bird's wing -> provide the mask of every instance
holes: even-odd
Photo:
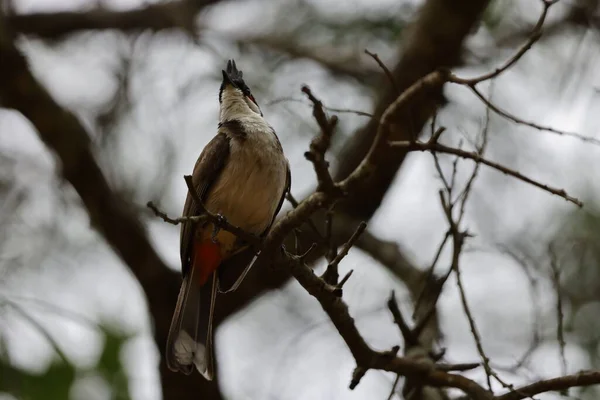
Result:
[[[192,176],[192,181],[200,199],[204,201],[212,185],[219,176],[227,160],[230,150],[230,139],[225,133],[221,131],[207,144],[198,159],[195,165]],[[195,223],[191,222],[185,222],[181,224],[180,239],[180,253],[182,265],[182,272],[185,277],[190,265],[190,252],[195,230]],[[183,216],[195,216],[199,214],[200,210],[193,200],[192,196],[188,192],[183,211]]]
[[[286,183],[277,207],[270,223],[261,236],[266,236],[270,230],[274,222],[276,217],[281,209],[286,197],[290,190],[291,184],[291,174],[290,170],[289,163],[286,158]]]

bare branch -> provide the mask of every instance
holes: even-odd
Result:
[[[378,352],[371,349],[357,330],[354,320],[350,315],[348,308],[344,301],[332,291],[327,289],[328,285],[297,258],[288,256],[280,254],[287,259],[286,263],[291,269],[292,274],[308,293],[317,299],[331,320],[357,362],[357,367],[354,372],[351,387],[355,387],[368,369],[378,369],[396,373],[405,376],[417,376],[425,383],[432,386],[445,386],[457,388],[472,396],[475,400],[492,400],[491,395],[475,382],[460,375],[451,374],[437,369],[426,363],[422,363],[408,358],[395,356],[398,347],[389,352]]]
[[[394,291],[392,291],[389,299],[387,303],[389,309],[394,319],[395,324],[397,325],[405,342],[405,346],[414,346],[418,344],[418,340],[404,319],[397,304]]]
[[[438,364],[437,363],[436,368],[447,371],[468,371],[477,368],[481,366],[481,363],[461,363],[459,364]]]
[[[396,82],[392,74],[385,64],[383,62],[376,53],[373,53],[366,49],[365,48],[364,52],[375,60],[380,67],[384,72],[388,79],[392,85],[396,94],[399,95],[400,91]]]
[[[559,351],[561,363],[562,374],[565,375],[567,372],[567,364],[565,354],[565,347],[566,345],[564,337],[564,320],[560,282],[560,269],[558,263],[557,256],[554,248],[551,243],[548,250],[550,257],[550,264],[552,275],[552,281],[557,298],[556,303],[557,325],[557,340],[559,344]]]
[[[471,152],[455,148],[449,147],[439,143],[422,142],[417,141],[415,142],[394,142],[390,143],[391,146],[401,148],[407,151],[426,151],[450,154],[463,158],[472,160],[478,163],[482,163],[507,175],[514,177],[518,179],[564,199],[580,207],[584,204],[578,199],[567,194],[565,190],[552,187],[532,179],[514,170],[495,162],[490,161],[484,158],[475,152]]]
[[[588,137],[574,132],[562,131],[546,126],[541,125],[534,122],[524,120],[513,115],[497,106],[489,100],[474,86],[468,86],[473,92],[486,106],[497,114],[515,123],[533,128],[541,131],[545,131],[563,136],[572,137],[581,141],[596,145],[600,145],[600,140],[593,137]]]
[[[340,251],[333,261],[328,265],[333,266],[337,266],[343,259],[347,255],[349,251],[354,245],[360,236],[366,228],[367,224],[363,220],[359,225],[354,233],[346,243],[342,247]]]
[[[337,284],[339,276],[338,271],[338,265],[348,253],[351,247],[353,247],[356,242],[360,236],[364,231],[366,227],[366,222],[362,221],[359,225],[350,238],[341,248],[341,250],[329,263],[322,277],[324,280],[330,284]],[[352,273],[352,271],[344,277],[343,283],[341,282],[337,285],[340,289]],[[333,244],[332,247],[333,250]]]
[[[557,1],[552,1],[542,0],[543,10],[528,39],[520,49],[509,59],[501,66],[490,72],[474,78],[466,79],[461,79],[452,82],[469,85],[469,86],[498,77],[501,74],[517,63],[526,52],[530,50],[534,43],[538,41],[542,34],[542,28],[548,13],[549,8]]]
[[[396,377],[393,383],[387,400],[392,400],[393,397],[396,391],[396,387],[399,381],[400,377],[400,375],[396,375]]]
[[[338,113],[344,113],[353,114],[366,117],[372,118],[374,115],[371,113],[359,110],[349,109],[335,108],[327,106],[322,103],[322,108],[325,110]],[[291,97],[284,97],[278,98],[273,100],[266,103],[267,106],[270,106],[285,102],[295,102],[304,104],[308,104],[304,100]]]
[[[305,93],[313,104],[313,115],[321,129],[321,134],[316,136],[310,143],[310,150],[305,153],[305,157],[313,163],[318,181],[318,186],[317,190],[331,192],[339,189],[335,185],[329,171],[329,164],[325,159],[325,154],[330,146],[333,133],[338,121],[336,115],[328,119],[325,113],[321,101],[314,96],[308,86],[304,85],[302,88],[303,93]]]
[[[387,147],[387,138],[390,134],[392,117],[409,104],[413,98],[425,91],[442,86],[448,75],[440,71],[436,71],[427,75],[416,82],[395,99],[395,101],[390,104],[382,115],[379,124],[376,137],[366,156],[354,171],[345,179],[339,184],[343,191],[350,191],[361,181],[365,180],[374,171],[376,164],[376,158],[381,149]]]
[[[317,46],[308,44],[300,43],[295,35],[284,32],[273,32],[273,33],[249,36],[237,37],[224,37],[241,45],[254,45],[280,53],[284,54],[294,59],[305,59],[314,61],[335,75],[350,77],[361,83],[374,83],[378,81],[381,76],[379,69],[362,64],[358,52],[351,54],[340,54],[340,52],[327,46]]]
[[[325,243],[329,243],[330,239],[324,239],[323,237],[316,226],[311,218],[309,218],[306,222],[316,236],[321,241]],[[286,194],[286,200],[288,200],[292,206],[293,208],[297,208],[299,204],[299,203],[292,194],[290,189]]]

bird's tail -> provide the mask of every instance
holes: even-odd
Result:
[[[174,371],[180,371],[186,374],[191,374],[195,365],[199,372],[208,380],[212,380],[214,376],[213,326],[213,314],[217,289],[217,273],[213,272],[206,278],[202,276],[205,269],[193,264],[191,270],[183,280],[168,335],[166,353],[166,360],[168,368]],[[207,282],[199,286],[199,280]]]

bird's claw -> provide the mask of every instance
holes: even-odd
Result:
[[[213,224],[213,230],[211,236],[211,240],[213,243],[217,243],[217,236],[220,230],[221,230],[221,226],[227,223],[227,222],[226,218],[222,215],[217,213],[216,218],[217,220],[215,224]]]
[[[227,223],[227,219],[221,214],[219,212],[216,216],[217,220],[217,222],[219,225],[223,225]]]

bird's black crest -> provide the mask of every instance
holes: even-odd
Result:
[[[237,68],[236,64],[234,60],[229,60],[227,63],[227,67],[226,71],[232,81],[237,84],[238,83],[244,83],[243,78],[243,72],[237,69]]]
[[[243,80],[243,73],[240,69],[239,71],[234,60],[228,60],[226,70],[223,70],[223,81],[220,88],[219,96],[219,100],[221,103],[221,95],[223,91],[228,80],[234,86],[238,88],[246,95],[250,95],[250,90]]]

